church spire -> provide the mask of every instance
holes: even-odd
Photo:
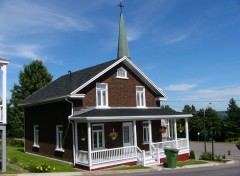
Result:
[[[130,58],[130,56],[129,52],[127,39],[126,34],[125,28],[123,15],[122,10],[122,9],[124,6],[122,4],[122,0],[121,0],[119,5],[120,7],[120,17],[119,30],[118,45],[118,49],[117,58],[121,58],[125,56],[128,56],[126,57]]]

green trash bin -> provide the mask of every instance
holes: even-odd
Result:
[[[179,150],[175,148],[164,148],[165,153],[167,161],[167,163],[166,163],[168,168],[176,168],[176,162]]]

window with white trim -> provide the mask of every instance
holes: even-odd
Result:
[[[117,68],[117,78],[119,78],[128,79],[127,75],[127,71],[122,67],[121,66],[118,70]]]
[[[93,124],[92,127],[92,143],[94,151],[96,149],[101,149],[105,148],[104,133],[104,125],[102,124]]]
[[[34,145],[32,146],[36,147],[39,147],[39,125],[34,125]]]
[[[63,125],[57,125],[56,128],[56,150],[60,151],[64,151],[63,146]]]
[[[136,89],[136,99],[137,107],[145,107],[145,103],[146,105],[145,100],[145,87],[141,86],[137,86]]]
[[[143,143],[149,143],[149,129],[148,122],[143,122]]]
[[[107,107],[108,105],[108,85],[105,83],[96,83],[96,103],[98,107]]]

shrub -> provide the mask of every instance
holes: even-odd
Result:
[[[50,166],[51,165],[48,165],[44,163],[45,164],[37,165],[30,165],[28,168],[29,171],[31,172],[40,173],[44,173],[48,172],[55,171],[55,168]]]
[[[215,155],[215,160],[218,161],[222,161],[222,159],[220,155]]]
[[[237,148],[240,150],[240,139],[238,139],[235,143]]]
[[[7,145],[17,147],[24,147],[24,143],[23,139],[17,139],[11,138],[7,138]]]
[[[222,155],[222,159],[226,159],[226,155],[224,155],[226,154]]]
[[[195,159],[196,157],[195,156],[195,152],[192,150],[191,149],[189,159]]]
[[[205,152],[207,153],[203,153],[201,154],[199,159],[204,160],[212,160],[212,154],[209,152]]]
[[[7,161],[11,164],[17,164],[18,163],[18,159],[15,157],[13,157]]]

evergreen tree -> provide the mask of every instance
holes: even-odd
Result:
[[[240,137],[240,109],[237,104],[235,100],[232,98],[231,98],[228,105],[227,112],[227,117],[225,122],[226,126],[226,135],[229,141],[234,140],[239,137]]]
[[[29,64],[30,65],[25,65],[23,71],[20,71],[19,76],[19,84],[14,84],[14,86],[12,90],[11,91],[12,95],[9,103],[8,104],[8,121],[7,136],[10,137],[23,137],[24,126],[23,111],[18,105],[20,102],[29,96],[36,91],[48,84],[52,79],[52,75],[48,72],[47,68],[43,65],[42,61],[36,60]]]

